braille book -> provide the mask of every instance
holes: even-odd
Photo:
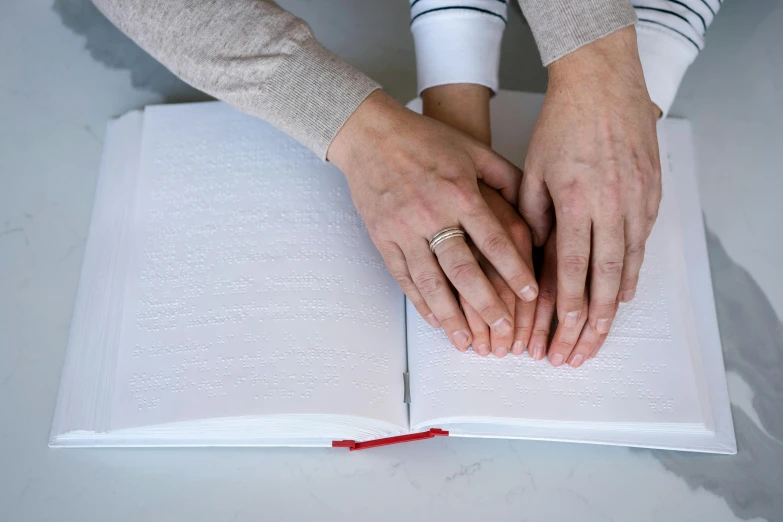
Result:
[[[538,439],[728,453],[736,451],[696,181],[688,122],[666,119],[659,126],[663,172],[663,202],[649,242],[635,300],[620,306],[612,331],[600,353],[577,370],[533,361],[527,354],[500,359],[455,351],[442,331],[431,328],[405,299],[367,234],[341,172],[266,123],[217,102],[150,107],[123,115],[108,126],[50,443],[57,447],[114,446],[365,446],[434,436]],[[521,166],[542,96],[501,91],[492,101],[495,149]]]

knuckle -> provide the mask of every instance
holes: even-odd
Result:
[[[425,273],[420,277],[417,285],[420,291],[425,298],[435,296],[443,287],[443,282],[437,274],[433,273]]]
[[[598,263],[595,268],[597,273],[600,277],[613,277],[618,276],[622,273],[623,263],[621,260],[605,260]]]
[[[511,246],[507,237],[500,233],[493,233],[484,238],[482,251],[489,257],[504,257],[509,254],[509,251]]]
[[[540,337],[547,338],[549,335],[550,330],[546,327],[537,327],[533,329],[531,338],[532,337]]]
[[[586,256],[578,254],[570,254],[563,257],[561,261],[563,270],[566,276],[573,277],[581,276],[587,272],[588,260]]]
[[[656,202],[648,207],[645,217],[646,218],[648,227],[651,229],[656,220],[657,220],[661,198],[658,196]]]
[[[625,248],[625,252],[626,256],[635,257],[643,255],[644,253],[646,242],[646,238],[635,238],[627,243]]]
[[[587,203],[581,192],[573,194],[572,189],[568,189],[566,196],[562,199],[559,211],[561,219],[568,222],[582,221],[587,209]]]
[[[410,276],[407,272],[394,271],[392,274],[400,286],[404,291],[415,288],[415,284]]]
[[[498,307],[493,304],[489,304],[481,307],[479,311],[480,316],[486,318],[490,318],[501,317],[502,314]]]
[[[556,295],[557,293],[555,289],[546,287],[547,288],[540,288],[537,300],[539,305],[540,306],[549,307],[553,307],[556,303]]]
[[[483,200],[477,187],[467,183],[455,183],[451,190],[453,199],[459,209],[470,209],[474,208],[482,202]]]
[[[450,278],[456,286],[469,285],[477,278],[480,270],[477,264],[468,260],[463,260],[454,263],[449,269]]]

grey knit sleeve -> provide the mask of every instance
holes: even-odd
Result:
[[[548,65],[552,62],[584,45],[592,42],[617,30],[635,23],[636,19],[632,5],[628,0],[518,0],[533,33],[544,65]]]
[[[240,110],[270,122],[324,158],[330,143],[345,121],[368,95],[379,87],[377,83],[344,62],[316,41],[308,25],[268,0],[93,0],[97,7],[118,27],[138,44],[186,82],[234,106]]]

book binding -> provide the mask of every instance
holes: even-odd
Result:
[[[429,431],[414,433],[409,434],[359,442],[352,440],[332,441],[332,447],[345,447],[352,451],[366,449],[403,443],[433,438],[437,436],[448,436],[450,432],[437,428],[431,428]]]

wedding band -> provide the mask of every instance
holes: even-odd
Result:
[[[434,253],[437,246],[441,243],[449,239],[458,237],[464,239],[465,239],[465,232],[461,228],[457,227],[450,227],[442,230],[435,234],[429,243],[429,247],[432,253]]]

